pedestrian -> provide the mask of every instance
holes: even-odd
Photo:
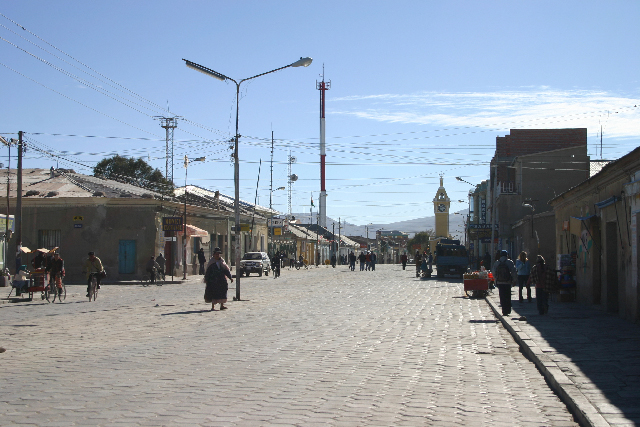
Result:
[[[495,263],[493,267],[492,272],[496,285],[499,290],[500,303],[502,308],[502,315],[510,315],[511,311],[511,287],[516,282],[517,276],[515,265],[508,257],[508,253],[505,249],[500,252],[500,258]]]
[[[482,260],[482,264],[485,268],[487,271],[491,269],[491,257],[488,251],[486,251],[484,256]]]
[[[199,275],[204,275],[205,273],[205,269],[206,257],[204,252],[204,248],[200,248],[198,252],[198,261],[200,266],[199,271]]]
[[[527,298],[528,302],[532,302],[531,291],[530,285],[528,282],[529,277],[531,268],[529,260],[527,258],[527,252],[522,251],[517,259],[515,264],[517,272],[519,291],[519,302],[523,304],[523,286],[526,286],[527,292]]]
[[[406,265],[408,260],[408,257],[405,251],[401,256],[402,269],[404,270],[406,269]]]
[[[428,267],[430,271],[432,271],[433,259],[433,255],[430,253],[429,252],[428,259]]]
[[[159,265],[161,274],[164,280],[165,278],[166,261],[162,254],[161,252],[156,258],[155,262]]]
[[[336,266],[337,257],[336,257],[335,253],[331,255],[330,260],[332,267],[335,268]]]
[[[227,301],[228,284],[226,278],[228,277],[233,284],[233,279],[229,267],[221,256],[222,251],[216,247],[213,252],[213,262],[210,263],[204,275],[204,280],[206,284],[204,296],[205,303],[212,303],[211,311],[215,311],[215,305],[220,303],[220,310],[225,310],[228,308],[224,305]]]
[[[43,253],[38,250],[36,256],[32,259],[31,263],[34,269],[37,270],[43,268],[45,268],[45,257]]]
[[[367,253],[365,255],[365,270],[368,271],[370,270],[371,259],[371,255],[369,251],[367,251]]]
[[[545,259],[539,254],[536,259],[536,264],[531,269],[531,270],[528,282],[535,284],[537,306],[539,314],[542,315],[547,314],[549,307],[549,293],[556,292],[559,286],[557,275],[555,271],[546,266]]]
[[[420,271],[422,258],[420,253],[419,250],[416,250],[416,253],[414,259],[415,264],[416,268],[416,277],[420,277]]]
[[[364,271],[366,258],[363,252],[361,250],[361,254],[358,257],[358,259],[360,263],[360,271]]]
[[[356,257],[354,252],[352,250],[351,253],[349,255],[349,264],[351,271],[355,271],[355,265],[357,257]]]
[[[375,267],[377,259],[377,255],[373,252],[371,254],[371,261],[370,263],[371,271],[375,271]]]

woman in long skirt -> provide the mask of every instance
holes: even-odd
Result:
[[[212,305],[211,311],[215,311],[215,305],[220,303],[220,310],[224,310],[228,308],[223,304],[227,302],[227,296],[228,284],[226,278],[227,276],[233,284],[233,279],[229,267],[221,257],[221,252],[220,248],[214,248],[213,257],[206,270],[204,280],[206,284],[204,298],[205,302],[213,304]]]

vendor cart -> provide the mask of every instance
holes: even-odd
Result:
[[[486,297],[489,293],[493,283],[493,277],[491,273],[488,273],[486,278],[477,278],[478,275],[473,274],[474,278],[464,278],[463,282],[464,286],[464,291],[466,295],[470,298],[482,298]]]

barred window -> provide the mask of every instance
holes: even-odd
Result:
[[[51,249],[55,247],[59,247],[61,238],[61,230],[38,230],[38,248],[44,248]]]

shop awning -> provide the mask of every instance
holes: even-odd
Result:
[[[588,220],[592,218],[597,217],[597,215],[592,215],[588,216],[582,217],[571,216],[571,218],[572,218],[582,221]]]
[[[608,206],[612,205],[616,202],[621,200],[620,197],[614,196],[600,202],[595,203],[595,206],[601,209]]]
[[[200,237],[203,244],[209,241],[210,235],[207,231],[192,225],[187,224],[186,227],[187,232],[187,236]],[[178,235],[182,235],[185,232],[181,231],[176,232]]]

